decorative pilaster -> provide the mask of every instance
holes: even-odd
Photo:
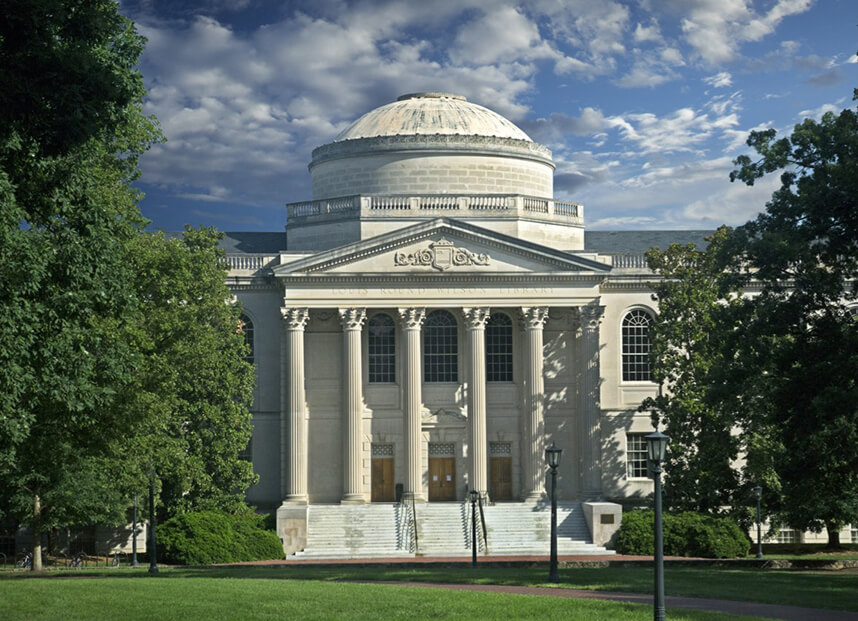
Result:
[[[588,305],[577,308],[580,333],[580,339],[577,351],[580,368],[578,392],[579,448],[582,498],[590,500],[601,498],[601,445],[600,422],[600,374],[599,326],[606,307],[597,305]]]
[[[366,502],[361,483],[361,438],[363,411],[362,376],[361,330],[366,317],[366,310],[362,308],[340,308],[339,313],[344,335],[343,370],[344,396],[344,409],[343,442],[344,446],[343,479],[343,491],[342,504],[358,504]]]
[[[544,494],[544,389],[543,366],[543,329],[549,315],[548,307],[522,307],[521,312],[524,331],[524,382],[525,386],[524,403],[522,414],[522,476],[521,495],[523,500],[539,500]]]
[[[284,327],[281,349],[281,495],[285,502],[307,504],[308,443],[305,405],[304,340],[304,330],[309,318],[308,308],[281,307],[281,313],[284,323]]]
[[[470,422],[471,440],[469,448],[470,462],[470,486],[472,490],[477,490],[483,497],[487,496],[488,483],[487,478],[486,393],[485,325],[489,318],[490,309],[486,307],[462,308],[468,335],[469,354],[467,402]]]
[[[402,373],[404,390],[404,430],[406,450],[406,475],[404,485],[405,496],[420,502],[426,502],[426,496],[423,485],[422,450],[421,434],[422,430],[422,385],[421,328],[426,314],[424,308],[398,308],[403,332],[403,360],[404,368]]]

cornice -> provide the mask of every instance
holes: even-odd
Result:
[[[291,284],[365,284],[394,285],[399,286],[410,283],[422,286],[429,284],[449,285],[453,283],[476,284],[483,285],[487,283],[558,283],[581,282],[596,285],[602,283],[608,275],[591,273],[579,274],[570,273],[556,274],[536,274],[532,273],[510,274],[500,274],[496,273],[484,274],[470,272],[459,274],[444,272],[445,273],[407,274],[400,275],[392,274],[335,274],[309,275],[301,273],[281,275],[278,279],[282,286],[287,287]]]

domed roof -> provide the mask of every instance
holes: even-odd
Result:
[[[368,112],[339,134],[333,142],[340,142],[354,139],[402,135],[465,135],[506,138],[532,142],[528,135],[507,119],[484,107],[468,102],[464,97],[447,93],[427,92],[404,95],[393,102]]]

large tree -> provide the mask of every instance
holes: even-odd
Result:
[[[142,310],[137,328],[138,348],[143,355],[127,405],[141,422],[136,431],[142,441],[136,443],[139,463],[156,468],[161,486],[162,507],[168,515],[189,510],[221,510],[233,512],[245,509],[244,493],[256,479],[249,462],[238,457],[250,440],[253,367],[246,360],[246,349],[239,306],[231,301],[223,252],[217,245],[221,235],[211,229],[187,229],[182,238],[167,238],[161,233],[141,235],[136,241],[130,260],[136,274],[136,287]]]
[[[34,570],[41,566],[40,533],[47,527],[115,517],[122,494],[108,485],[105,464],[118,454],[118,438],[132,426],[126,411],[116,406],[116,398],[132,380],[137,358],[126,335],[128,321],[138,312],[126,249],[143,227],[132,182],[137,174],[137,158],[159,136],[155,123],[142,114],[143,83],[135,68],[144,43],[113,0],[9,0],[0,16],[0,259],[0,476],[7,506],[33,528]]]
[[[780,171],[781,184],[765,207],[765,212],[736,231],[728,254],[742,258],[745,282],[757,281],[762,291],[750,302],[744,350],[765,351],[765,356],[746,356],[745,372],[760,379],[757,385],[745,384],[746,403],[767,404],[761,415],[778,431],[780,450],[776,451],[775,464],[782,487],[782,514],[785,522],[800,529],[828,530],[830,544],[837,545],[840,527],[858,518],[858,378],[858,328],[853,311],[858,271],[858,114],[848,108],[836,115],[828,112],[818,121],[807,119],[796,126],[790,136],[778,139],[774,130],[752,132],[748,141],[759,157],[741,156],[731,177],[751,184],[764,175]]]

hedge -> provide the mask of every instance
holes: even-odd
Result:
[[[670,556],[717,558],[732,558],[746,556],[750,546],[750,540],[734,520],[727,517],[717,517],[691,512],[685,512],[677,514],[663,514],[663,532],[664,554]],[[652,510],[634,510],[624,514],[616,542],[616,549],[620,554],[643,555],[654,555],[653,528],[654,515]]]
[[[186,565],[198,565],[272,559],[282,559],[284,555],[282,544],[275,532],[263,529],[261,516],[251,513],[235,515],[211,511],[181,514],[166,521],[157,531],[158,550],[167,563]]]

